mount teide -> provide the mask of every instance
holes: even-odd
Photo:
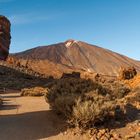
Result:
[[[91,72],[95,72],[103,74],[112,76],[116,76],[118,74],[120,67],[124,67],[133,66],[138,70],[136,71],[140,71],[140,62],[119,54],[103,48],[80,41],[70,40],[67,41],[62,43],[60,43],[47,46],[42,46],[35,48],[22,52],[14,54],[14,56],[20,60],[23,65],[27,64],[28,62],[28,67],[38,72],[49,75],[56,76],[60,75],[64,72],[79,71],[85,72],[83,71]]]

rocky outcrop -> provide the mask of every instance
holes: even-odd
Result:
[[[0,16],[0,60],[6,60],[7,57],[9,53],[9,48],[11,40],[10,29],[10,25],[11,27],[10,21],[4,16]]]
[[[43,78],[47,78],[45,77],[49,78],[45,75],[40,73],[35,71],[36,70],[32,70],[30,67],[29,69],[27,64],[25,65],[22,64],[20,59],[18,59],[15,57],[11,55],[9,55],[6,60],[7,61],[0,61],[0,66],[2,66],[13,69],[22,73],[27,74],[31,76]],[[4,72],[0,70],[0,74]]]
[[[136,77],[137,72],[135,68],[134,67],[130,67],[126,68],[121,67],[119,75],[119,79],[124,80],[128,80],[134,78],[135,75]]]

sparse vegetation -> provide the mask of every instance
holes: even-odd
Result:
[[[13,66],[13,68],[9,66],[4,62],[4,64],[1,64],[3,62],[0,62],[0,82],[1,80],[0,84],[0,88],[16,89],[20,90],[24,88],[28,88],[38,86],[43,86],[48,82],[53,81],[53,79],[51,79],[48,77],[44,78],[40,77],[37,77],[33,75],[27,74],[29,72],[25,73],[20,71],[21,70],[15,69]]]
[[[125,101],[128,103],[134,104],[137,109],[140,109],[140,87],[136,87],[132,90],[131,95],[130,93],[127,97],[126,95]]]
[[[60,97],[71,96],[78,97],[83,94],[93,90],[97,90],[97,92],[101,94],[106,95],[108,91],[107,90],[107,89],[103,87],[99,84],[95,82],[91,81],[93,80],[88,80],[77,78],[79,79],[75,78],[64,78],[66,79],[61,79],[57,81],[51,89],[46,96],[47,101],[49,101],[49,103],[54,103],[57,98]]]
[[[35,87],[33,88],[25,88],[21,90],[21,96],[42,96],[49,91],[45,88],[39,87]]]
[[[109,118],[115,115],[116,107],[118,106],[117,103],[116,99],[118,99],[124,97],[130,90],[126,87],[125,86],[118,83],[115,83],[109,86],[108,84],[104,85],[89,80],[73,78],[64,78],[66,79],[61,79],[56,82],[56,83],[49,91],[45,96],[46,97],[46,101],[50,104],[50,107],[58,113],[63,114],[69,123],[70,124],[74,126],[82,127],[83,128],[87,128],[95,126],[99,123],[103,122]]]
[[[125,96],[131,91],[129,87],[125,85],[121,82],[119,81],[115,81],[117,82],[109,83],[104,83],[103,86],[110,90],[110,95],[109,96],[113,99],[119,98],[118,99],[125,97],[123,96]]]
[[[106,99],[106,98],[101,95],[99,95],[95,92],[93,91],[83,97],[77,98],[79,99],[75,101],[75,105],[73,106],[73,110],[72,114],[71,123],[79,127],[85,128],[89,128],[94,127],[100,123],[103,122],[113,115],[115,114],[115,108],[116,106],[114,102]],[[90,97],[89,95],[90,93]]]

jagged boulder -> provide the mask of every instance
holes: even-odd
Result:
[[[1,16],[0,14],[0,60],[6,60],[7,57],[9,53],[10,42],[11,42],[10,27],[11,25],[9,20],[4,16]]]
[[[119,79],[124,80],[128,80],[134,78],[135,75],[137,75],[137,71],[136,71],[135,67],[129,67],[127,68],[121,67],[119,75]]]

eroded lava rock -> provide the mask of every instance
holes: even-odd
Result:
[[[9,53],[9,49],[11,40],[10,29],[11,25],[9,20],[4,16],[1,16],[0,14],[0,60],[6,60],[7,57]]]

